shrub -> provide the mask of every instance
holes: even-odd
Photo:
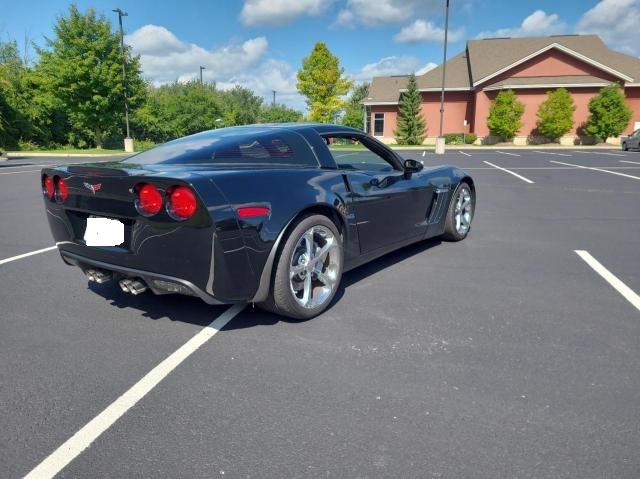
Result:
[[[141,140],[135,140],[134,143],[134,148],[136,152],[147,150],[154,147],[157,144],[151,140],[143,139],[139,139]]]
[[[632,112],[627,106],[625,100],[625,96],[621,89],[618,85],[612,84],[602,89],[599,94],[591,99],[589,103],[589,107],[590,115],[583,130],[588,134],[599,138],[604,141],[610,137],[617,137],[625,130],[631,118]]]
[[[40,146],[30,141],[22,140],[18,140],[18,144],[17,144],[19,152],[20,151],[36,151],[41,149]]]
[[[565,88],[558,88],[557,90],[548,92],[546,100],[540,104],[537,114],[538,119],[537,124],[537,129],[542,136],[554,141],[570,131],[574,126],[573,114],[576,108],[575,104],[571,95]]]
[[[457,145],[469,144],[473,144],[477,139],[477,135],[473,133],[449,133],[444,135],[445,141],[446,144]]]
[[[521,119],[525,108],[512,90],[499,91],[495,99],[492,101],[487,121],[487,123],[492,135],[504,138],[508,140],[513,138],[523,126]]]

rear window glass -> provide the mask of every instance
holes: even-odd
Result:
[[[175,140],[127,158],[125,162],[136,164],[202,164],[225,165],[255,165],[318,166],[318,161],[304,138],[297,133],[278,129],[266,129],[237,127],[204,132]]]

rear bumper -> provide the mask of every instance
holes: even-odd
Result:
[[[169,294],[168,292],[157,287],[155,281],[162,281],[181,285],[189,291],[190,295],[198,297],[208,304],[214,305],[229,304],[229,302],[219,300],[207,293],[191,282],[185,279],[122,266],[104,262],[89,258],[62,250],[60,252],[63,261],[67,264],[78,267],[84,271],[91,268],[98,268],[115,274],[124,278],[139,278],[143,280],[149,288],[156,294]]]

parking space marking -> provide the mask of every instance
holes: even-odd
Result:
[[[0,172],[0,175],[8,175],[24,173],[36,172],[40,172],[41,170],[37,169],[39,170],[25,170],[6,172]]]
[[[463,151],[460,151],[458,152],[466,156],[470,156],[469,157],[473,155],[467,153]]]
[[[603,152],[599,152],[599,154],[603,155],[614,156],[618,156],[625,157],[626,155],[618,153]]]
[[[487,161],[483,161],[484,163],[497,169],[501,170],[510,174],[530,184],[533,184],[534,182],[514,172],[496,165]]]
[[[577,168],[585,169],[607,173],[620,176],[627,177],[633,179],[640,180],[640,177],[626,174],[615,171],[612,171],[600,168],[594,167],[590,167],[579,165],[572,164],[550,160],[550,162],[567,166],[573,166]]]
[[[501,151],[498,151],[496,152],[504,155],[517,156],[518,156],[518,157],[522,155],[508,152]]]
[[[640,165],[640,162],[631,161],[627,160],[619,160],[619,161],[624,163],[635,164]]]
[[[551,152],[541,151],[534,150],[533,152],[535,153],[552,155],[563,156],[572,156],[572,155],[564,153]]]
[[[58,248],[56,247],[58,246],[52,246],[50,247],[49,247],[38,250],[33,251],[15,256],[8,258],[0,260],[0,265],[1,265],[14,261],[34,255],[50,251]]]
[[[575,250],[575,253],[579,256],[595,271],[634,306],[640,311],[640,296],[620,280],[597,260],[588,252],[584,250]]]
[[[52,478],[86,449],[104,432],[154,388],[177,367],[215,335],[230,321],[244,309],[245,304],[236,304],[224,311],[219,317],[203,328],[194,336],[154,368],[123,394],[83,427],[25,476],[25,479],[36,479]]]

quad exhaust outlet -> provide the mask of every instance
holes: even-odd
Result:
[[[111,280],[112,276],[110,272],[100,270],[90,269],[86,271],[86,275],[89,281],[94,282],[101,284],[105,283]]]
[[[148,288],[142,281],[135,279],[123,279],[119,281],[119,285],[123,292],[130,293],[134,295],[138,295],[145,292]]]

